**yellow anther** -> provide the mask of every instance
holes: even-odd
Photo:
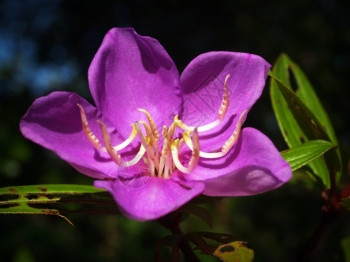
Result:
[[[192,143],[193,143],[194,147],[192,153],[191,158],[189,162],[188,167],[183,166],[179,159],[178,152],[181,147],[182,141],[184,140],[175,139],[171,145],[171,150],[173,161],[177,169],[184,173],[188,173],[192,172],[198,163],[199,159],[199,144],[198,131],[196,128],[194,131],[194,135]]]
[[[193,149],[192,150],[193,146],[190,136],[191,131],[189,130],[185,131],[184,131],[182,135],[183,135],[183,138],[185,142],[192,151]]]
[[[190,126],[189,126],[183,123],[178,117],[178,115],[176,115],[175,114],[173,123],[175,123],[175,125],[184,130],[191,130],[191,131],[195,128]]]
[[[80,110],[80,114],[82,123],[83,130],[85,135],[90,142],[95,148],[99,150],[102,149],[102,146],[99,140],[94,134],[90,128],[87,120],[85,112],[83,108],[80,104],[77,104]]]

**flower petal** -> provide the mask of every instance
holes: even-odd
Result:
[[[77,103],[81,104],[84,109],[88,119],[90,128],[95,132],[99,134],[99,128],[96,123],[98,111],[86,101],[75,93],[63,92],[53,92],[47,96],[39,98],[33,103],[21,120],[20,127],[22,134],[27,138],[44,147],[53,151],[79,171],[91,177],[102,179],[106,177],[115,177],[117,172],[117,165],[109,159],[102,157],[87,139],[83,132],[79,110]]]
[[[95,181],[94,185],[99,188],[107,189],[113,196],[123,213],[128,217],[132,219],[141,221],[148,220],[153,220],[165,215],[175,210],[189,201],[198,195],[203,191],[204,187],[203,183],[197,182],[177,183],[170,179],[165,179],[141,175],[128,179],[119,178],[114,181]]]
[[[269,138],[256,129],[250,128],[243,128],[239,141],[229,154],[224,157],[217,159],[202,159],[194,171],[190,174],[183,175],[189,180],[195,180],[204,181],[206,188],[203,194],[214,196],[236,196],[251,195],[271,190],[280,186],[287,182],[292,177],[292,172],[288,163],[283,159],[278,151]]]
[[[141,119],[145,116],[136,109],[143,108],[149,111],[156,122],[157,126],[168,125],[172,120],[174,113],[180,105],[182,100],[179,85],[179,76],[175,65],[165,50],[156,39],[139,35],[132,29],[113,28],[107,33],[89,68],[89,83],[91,92],[97,107],[101,111],[103,115],[109,119],[123,137],[128,136],[130,124]]]
[[[190,125],[197,126],[210,123],[217,119],[218,111],[222,102],[224,82],[226,76],[230,74],[228,81],[230,102],[228,110],[225,118],[221,125],[205,134],[216,134],[208,137],[208,141],[201,139],[201,148],[205,149],[212,145],[224,143],[233,131],[240,116],[245,110],[249,110],[261,94],[271,65],[258,55],[242,53],[226,52],[210,52],[198,56],[186,67],[180,78],[181,82],[184,99],[184,105],[182,118],[185,123]]]

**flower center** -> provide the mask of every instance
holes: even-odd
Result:
[[[118,145],[112,145],[110,136],[105,125],[101,120],[97,120],[101,130],[104,147],[89,126],[85,111],[81,105],[77,104],[80,110],[82,125],[85,136],[96,149],[100,151],[107,152],[111,159],[119,166],[127,167],[135,165],[142,160],[147,166],[150,175],[165,178],[170,178],[171,174],[177,170],[183,173],[191,173],[196,167],[200,158],[205,158],[210,159],[223,157],[228,153],[235,144],[239,136],[241,128],[247,114],[247,110],[241,114],[237,123],[234,131],[227,141],[222,145],[221,150],[214,152],[204,152],[200,150],[199,133],[213,129],[222,122],[227,112],[229,105],[229,98],[228,83],[229,75],[227,75],[224,82],[224,89],[222,102],[218,112],[217,120],[205,125],[196,127],[187,125],[180,120],[176,114],[172,123],[169,127],[163,125],[160,136],[154,120],[148,111],[140,108],[139,111],[145,114],[147,121],[141,120],[132,124],[132,129],[128,138]],[[137,136],[141,143],[138,153],[132,159],[127,161],[123,160],[119,152],[131,144]],[[192,153],[187,165],[182,164],[179,158],[179,152],[185,143]],[[182,130],[182,137],[178,138],[174,137],[174,133],[177,127]],[[159,147],[159,140],[162,140],[162,145]]]

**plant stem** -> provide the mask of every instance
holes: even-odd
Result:
[[[179,224],[181,221],[182,213],[178,212],[176,214],[176,212],[168,215],[158,220],[160,223],[162,225],[173,233],[173,234],[178,235],[181,237],[181,241],[179,247],[187,259],[192,262],[200,262],[200,261],[194,253],[190,245],[186,239],[185,239],[180,227]]]
[[[317,247],[328,227],[328,226],[334,222],[337,216],[337,215],[333,213],[334,214],[324,214],[322,219],[320,223],[308,241],[301,254],[297,261],[304,262],[309,261],[310,257],[314,251]]]
[[[332,181],[332,177],[335,178],[335,176],[331,176],[331,187],[330,191],[323,191],[322,196],[325,202],[322,208],[323,213],[322,218],[320,223],[312,235],[309,239],[300,256],[297,261],[303,262],[309,261],[310,257],[318,245],[326,231],[329,225],[333,223],[339,216],[342,208],[339,202],[338,196],[336,195],[335,184],[335,180]]]

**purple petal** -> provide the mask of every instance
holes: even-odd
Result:
[[[89,123],[90,127],[96,134],[100,132],[96,122],[97,118],[97,110],[85,100],[76,94],[67,92],[53,92],[47,96],[37,99],[28,110],[21,120],[20,125],[21,132],[25,137],[42,146],[53,151],[79,171],[91,177],[102,179],[106,177],[115,177],[117,173],[117,165],[109,159],[102,157],[87,139],[83,132],[80,115],[77,103],[81,104],[85,110]]]
[[[204,181],[206,188],[203,194],[214,196],[239,196],[256,194],[271,190],[284,184],[291,178],[292,174],[289,164],[283,159],[278,151],[269,138],[256,129],[250,128],[243,128],[241,136],[238,142],[229,154],[224,157],[212,160],[208,159],[201,160],[195,170],[190,174],[185,174],[184,179]]]
[[[155,119],[158,126],[172,122],[174,113],[180,105],[182,100],[179,85],[179,77],[178,72],[173,62],[165,50],[156,39],[140,36],[132,29],[122,29],[114,28],[107,33],[89,68],[89,82],[91,92],[97,107],[101,111],[104,116],[108,118],[122,136],[126,137],[129,133],[130,124],[141,119],[145,116],[136,109],[143,108],[149,111]]]
[[[197,182],[177,183],[170,179],[165,179],[141,175],[128,179],[119,178],[114,181],[95,181],[94,185],[99,188],[107,189],[113,196],[123,213],[129,218],[141,221],[148,220],[153,220],[165,215],[177,209],[198,195],[203,191],[204,187],[203,183]]]
[[[210,52],[198,56],[187,66],[181,76],[181,80],[182,90],[184,94],[184,106],[182,118],[186,124],[197,126],[203,125],[211,122],[217,119],[217,115],[222,101],[224,82],[225,77],[230,73],[230,77],[228,81],[230,102],[227,114],[222,124],[216,128],[206,133],[206,135],[211,134],[215,135],[209,136],[208,143],[205,139],[201,139],[201,147],[204,149],[210,149],[214,150],[211,145],[215,145],[220,146],[232,133],[239,117],[243,111],[249,110],[256,101],[261,95],[270,66],[264,59],[258,56],[250,54],[229,52]]]

